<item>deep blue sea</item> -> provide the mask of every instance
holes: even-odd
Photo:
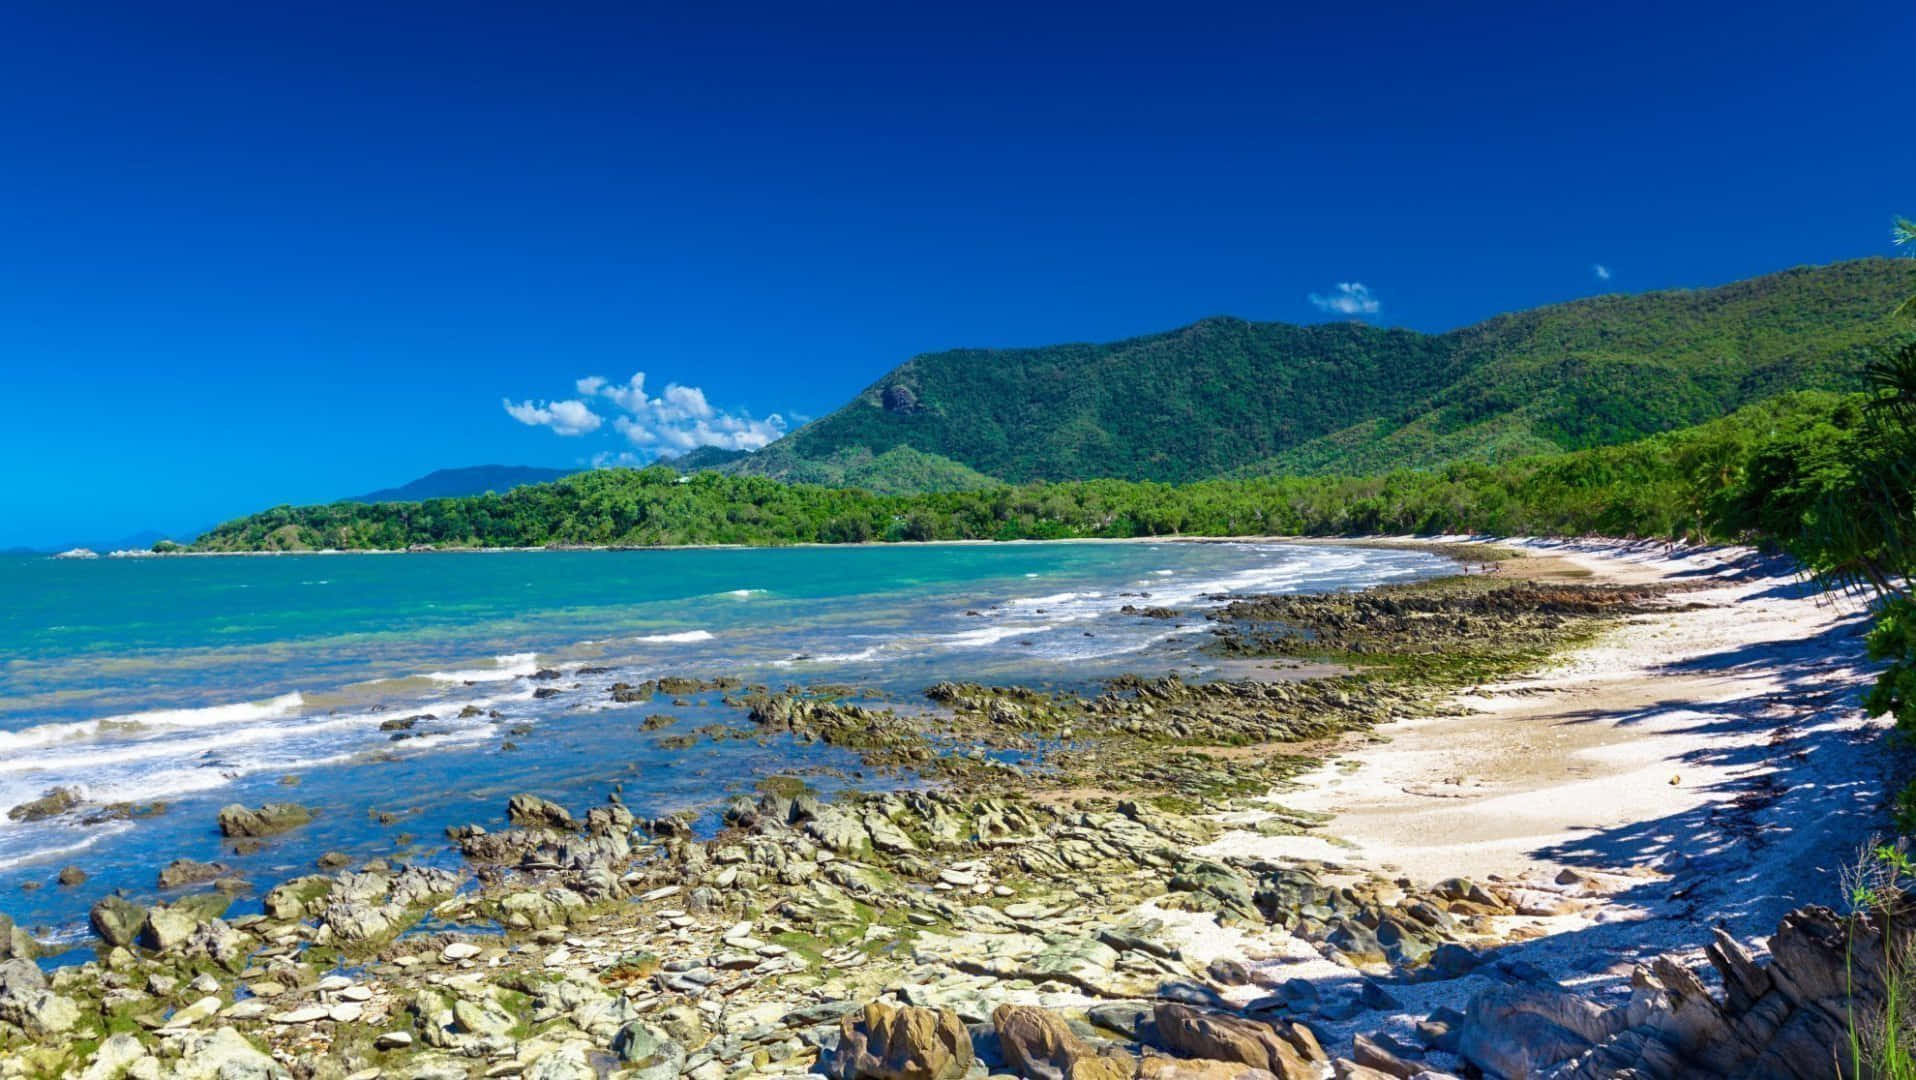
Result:
[[[940,678],[1083,688],[1116,673],[1203,669],[1206,596],[1352,588],[1446,571],[1446,559],[1409,551],[1279,543],[1031,543],[800,548],[111,559],[0,557],[0,811],[64,785],[80,789],[88,805],[45,822],[0,821],[0,910],[56,936],[79,934],[88,905],[114,887],[151,897],[159,867],[179,856],[226,862],[262,888],[304,871],[329,849],[368,859],[412,842],[421,856],[440,853],[447,824],[499,824],[508,795],[533,790],[583,812],[617,786],[639,816],[713,807],[771,774],[799,774],[822,790],[865,782],[852,755],[787,739],[702,738],[691,748],[668,749],[660,741],[715,724],[746,730],[745,712],[710,695],[617,706],[606,687],[664,675],[723,676],[774,686],[846,683],[911,703]],[[317,809],[318,819],[245,858],[224,851],[214,823],[218,806],[292,799]],[[119,802],[167,804],[153,817],[84,824],[88,808]],[[1124,605],[1176,607],[1188,617],[1165,622],[1119,611]],[[69,863],[93,876],[75,889],[52,880]],[[424,717],[398,741],[380,723],[409,716]],[[675,718],[667,727],[644,726],[654,713]]]

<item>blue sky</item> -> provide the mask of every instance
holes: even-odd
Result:
[[[701,440],[749,442],[831,409],[908,355],[941,348],[1106,339],[1170,328],[1212,313],[1303,322],[1350,316],[1437,331],[1508,310],[1608,291],[1713,284],[1793,265],[1884,253],[1892,214],[1916,212],[1916,141],[1907,137],[1915,18],[1906,4],[1376,6],[979,4],[947,6],[497,5],[462,4],[8,4],[0,12],[0,341],[10,418],[0,437],[10,496],[0,546],[189,528],[276,503],[320,500],[402,482],[434,468],[488,462],[566,465]]]

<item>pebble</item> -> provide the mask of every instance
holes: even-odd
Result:
[[[363,1012],[363,1006],[355,1002],[342,1002],[332,1006],[327,1014],[333,1021],[341,1023],[351,1023],[359,1020]]]
[[[284,1024],[308,1023],[327,1018],[329,1011],[325,1006],[312,1005],[272,1014],[269,1019],[275,1023]]]
[[[413,1039],[409,1032],[398,1030],[381,1033],[375,1040],[374,1045],[376,1049],[385,1050],[401,1049],[412,1045]]]
[[[338,992],[354,985],[353,980],[347,977],[339,975],[331,975],[321,980],[317,985],[317,991],[324,993]]]
[[[482,951],[480,947],[468,942],[453,942],[443,948],[440,954],[441,961],[455,963],[477,957]]]
[[[222,1005],[218,997],[206,996],[178,1010],[166,1021],[165,1028],[182,1028],[190,1026],[217,1013]]]
[[[373,996],[373,991],[367,987],[355,985],[342,990],[339,996],[344,1000],[350,1002],[364,1002],[370,1000]]]
[[[230,1005],[221,1011],[221,1015],[226,1018],[243,1021],[257,1019],[266,1014],[270,1007],[262,1001],[255,999],[251,999]]]

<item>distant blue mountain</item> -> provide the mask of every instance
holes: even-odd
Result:
[[[520,466],[483,465],[438,470],[401,486],[336,500],[369,503],[407,501],[476,495],[492,492],[502,493],[515,487],[552,481],[572,474],[580,470]]]

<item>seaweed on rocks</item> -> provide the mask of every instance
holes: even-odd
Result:
[[[1497,583],[1480,576],[1462,576],[1353,593],[1268,596],[1234,599],[1211,613],[1215,651],[1228,656],[1310,658],[1350,663],[1369,668],[1392,667],[1429,682],[1477,681],[1518,671],[1588,637],[1605,620],[1671,607],[1672,586],[1556,585],[1527,582]]]

